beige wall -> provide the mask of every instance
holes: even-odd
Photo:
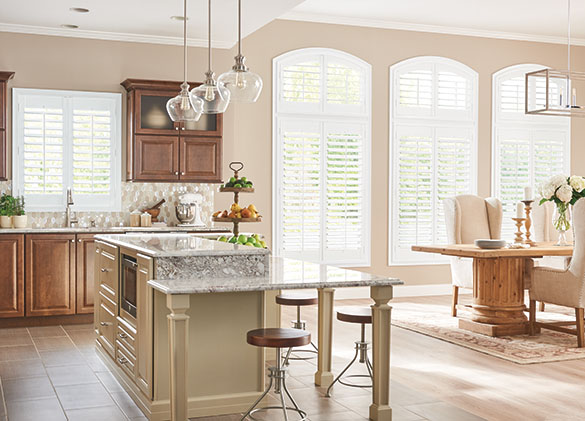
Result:
[[[372,266],[368,270],[378,274],[396,276],[411,284],[446,283],[450,278],[448,266],[388,266],[388,201],[389,149],[388,144],[389,86],[388,82],[389,66],[407,58],[424,55],[444,56],[463,62],[479,73],[479,194],[487,197],[491,191],[491,77],[494,72],[514,64],[535,63],[561,68],[566,66],[566,46],[559,45],[346,26],[330,25],[277,20],[244,39],[244,51],[251,69],[261,75],[264,81],[264,92],[256,104],[231,104],[225,116],[224,141],[224,178],[230,176],[227,165],[233,158],[246,163],[245,174],[256,183],[255,195],[242,195],[241,202],[253,202],[264,216],[264,221],[249,229],[271,237],[272,139],[272,59],[285,52],[303,47],[325,47],[338,49],[356,55],[372,65],[372,247]],[[178,80],[181,76],[181,56],[179,47],[0,33],[0,69],[17,71],[11,86],[45,88],[120,91],[119,82],[128,77]],[[573,119],[572,172],[585,174],[585,142],[580,141],[585,133],[585,119]],[[200,80],[205,68],[204,50],[190,47],[190,79]],[[216,50],[214,62],[214,70],[220,74],[231,66],[234,50]],[[584,48],[576,47],[573,53],[575,70],[585,70]],[[216,195],[216,208],[227,208],[231,202],[229,195]]]

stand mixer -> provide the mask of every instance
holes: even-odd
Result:
[[[201,218],[201,205],[203,201],[203,195],[196,193],[188,193],[190,194],[185,194],[179,197],[179,202],[176,206],[176,215],[179,222],[178,226],[201,227],[205,226]]]

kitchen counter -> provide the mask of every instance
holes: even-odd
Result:
[[[189,278],[167,279],[155,279],[148,282],[151,287],[167,295],[230,292],[259,291],[289,289],[333,288],[375,286],[401,285],[404,283],[400,279],[383,277],[362,272],[284,258],[272,257],[269,261],[268,273],[262,276],[244,277],[237,275],[229,277],[206,276],[194,276]]]
[[[15,234],[68,233],[110,233],[143,232],[158,232],[162,233],[167,232],[216,232],[227,233],[232,232],[228,229],[215,227],[187,227],[170,226],[166,227],[69,227],[47,228],[0,228],[0,234]]]

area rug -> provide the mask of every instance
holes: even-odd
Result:
[[[585,348],[577,348],[577,340],[576,336],[544,329],[537,336],[520,335],[495,338],[459,329],[457,319],[450,316],[450,307],[443,305],[400,302],[393,302],[392,325],[452,343],[480,352],[520,364],[531,364],[581,359],[585,359]],[[537,320],[544,322],[548,321],[575,320],[561,307],[547,305],[546,311],[538,313]]]

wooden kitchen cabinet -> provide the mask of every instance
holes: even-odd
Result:
[[[6,142],[7,136],[7,106],[8,108],[7,99],[7,82],[14,76],[14,72],[0,71],[0,180],[7,180],[7,146]]]
[[[26,316],[70,315],[75,313],[76,295],[75,275],[76,257],[76,236],[72,234],[32,234],[26,236],[25,260],[26,264],[25,277],[25,286]]]
[[[180,89],[181,82],[128,79],[121,83],[127,92],[127,147],[126,178],[130,181],[156,181],[178,182],[182,181],[199,182],[221,182],[223,114],[203,114],[198,122],[174,123],[168,115],[166,108],[167,101],[176,96]],[[190,83],[191,88],[200,85],[197,83]]]
[[[76,261],[76,314],[89,314],[94,312],[95,273],[96,250],[94,236],[95,234],[77,234]]]
[[[0,278],[0,318],[20,317],[24,316],[24,235],[18,235],[4,234],[0,236]]]

